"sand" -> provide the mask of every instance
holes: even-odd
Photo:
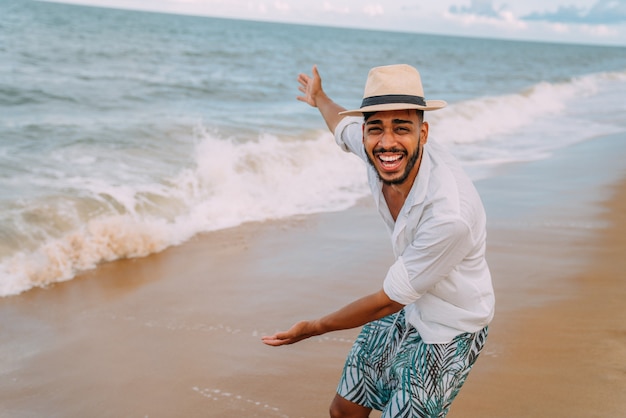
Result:
[[[551,285],[534,291],[551,295],[552,300],[537,307],[500,312],[492,325],[486,356],[481,357],[453,407],[452,417],[620,417],[626,414],[626,313],[625,304],[626,294],[626,181],[622,181],[614,190],[615,196],[604,205],[608,211],[603,217],[607,227],[583,243],[562,242],[564,246],[577,246],[591,253],[590,259],[581,271],[561,278]],[[500,306],[505,299],[500,290]],[[541,271],[536,266],[529,265],[529,269]]]
[[[333,333],[286,347],[266,347],[259,337],[290,326],[295,320],[320,316],[366,293],[377,290],[392,258],[390,245],[382,223],[368,199],[348,211],[251,224],[199,236],[186,243],[149,257],[105,264],[70,281],[0,299],[0,417],[325,417],[346,355],[358,330]],[[497,311],[486,347],[448,417],[622,417],[626,408],[626,310],[623,303],[626,297],[626,174],[623,169],[608,182],[575,183],[573,189],[599,192],[571,195],[562,186],[554,199],[533,198],[535,210],[521,209],[536,185],[520,174],[527,171],[520,168],[478,185],[490,214],[488,255],[497,294]],[[541,181],[542,191],[567,182],[560,176],[552,176],[555,182]],[[572,167],[578,157],[574,154],[562,157]],[[539,163],[533,175],[543,175]]]

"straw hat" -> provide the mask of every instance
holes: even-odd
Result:
[[[400,64],[372,68],[369,72],[365,87],[363,99],[360,109],[344,111],[339,115],[352,115],[359,116],[366,112],[413,109],[428,110],[435,110],[445,107],[447,103],[442,100],[425,100],[420,74],[414,67],[404,64]]]

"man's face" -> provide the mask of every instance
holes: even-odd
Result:
[[[428,133],[428,122],[420,122],[416,110],[399,110],[397,111],[384,111],[375,113],[363,125],[363,144],[370,163],[376,170],[381,181],[386,184],[401,184],[409,180],[412,184],[419,168],[417,163],[420,159],[421,149],[426,142]]]

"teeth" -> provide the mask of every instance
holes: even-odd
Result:
[[[379,157],[382,161],[387,162],[391,162],[399,160],[401,157],[401,155],[391,156],[389,156],[379,155]]]

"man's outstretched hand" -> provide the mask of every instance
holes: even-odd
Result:
[[[357,300],[330,314],[316,320],[308,321],[301,321],[292,326],[289,330],[272,335],[262,337],[263,343],[273,346],[277,346],[295,343],[304,339],[334,331],[355,328],[388,315],[395,313],[402,309],[404,305],[390,299],[386,294],[383,288],[380,290]]]
[[[316,65],[314,65],[312,69],[312,76],[302,73],[298,75],[298,82],[300,83],[299,90],[304,95],[297,96],[297,100],[307,103],[314,107],[318,107],[317,100],[320,94],[325,95],[322,86],[321,78]]]
[[[279,332],[271,336],[262,336],[262,342],[271,346],[276,346],[292,344],[310,337],[321,334],[317,328],[316,321],[300,321],[294,325],[288,330],[283,332]]]

